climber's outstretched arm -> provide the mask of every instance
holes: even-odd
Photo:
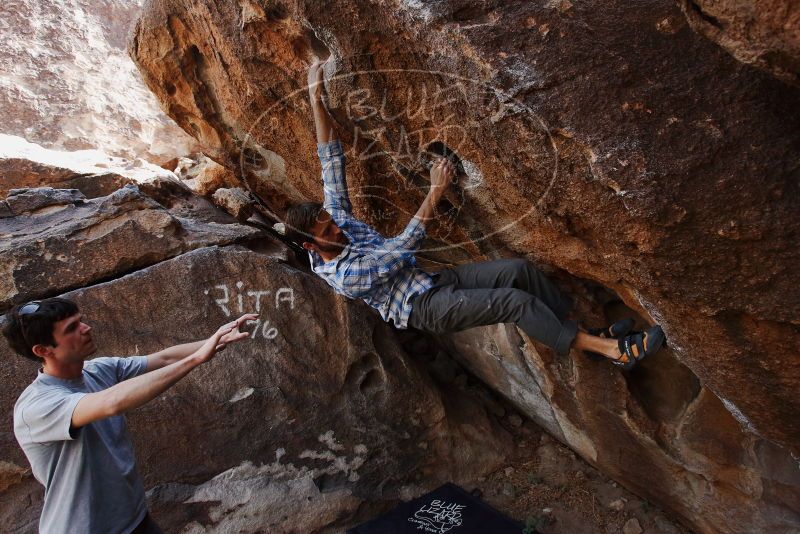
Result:
[[[455,177],[455,168],[450,160],[446,158],[441,158],[435,163],[431,169],[430,178],[431,185],[427,195],[414,217],[422,223],[428,223],[435,217],[435,208],[442,198]]]
[[[308,74],[308,84],[309,96],[315,122],[317,141],[318,144],[325,144],[338,139],[330,117],[322,101],[322,96],[324,91],[323,72],[323,64],[316,59],[309,69]]]
[[[341,144],[334,128],[333,123],[322,100],[322,96],[324,92],[323,75],[323,64],[316,60],[309,69],[308,76],[308,83],[309,95],[315,123],[317,140],[317,150],[322,169],[322,176],[325,210],[338,221],[350,215],[352,209],[347,188],[345,167],[346,161]]]

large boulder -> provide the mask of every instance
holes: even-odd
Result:
[[[20,136],[48,147],[70,150],[99,148],[115,156],[144,157],[159,162],[190,152],[197,144],[159,110],[158,102],[146,88],[134,66],[125,53],[125,43],[129,28],[141,8],[141,0],[17,0],[0,4],[3,34],[0,49],[0,132]]]
[[[214,159],[240,175],[273,211],[281,214],[289,202],[321,196],[313,125],[304,87],[307,67],[314,56],[332,59],[325,68],[328,103],[347,148],[349,178],[356,214],[389,234],[400,230],[424,197],[429,153],[457,152],[462,176],[420,257],[438,265],[496,256],[524,256],[548,268],[580,297],[582,318],[598,323],[610,319],[608,303],[622,301],[629,312],[664,326],[671,347],[643,369],[663,365],[664,370],[621,377],[605,365],[589,365],[579,353],[565,360],[540,359],[566,374],[554,380],[538,369],[535,356],[521,358],[504,334],[481,334],[498,352],[456,350],[478,370],[480,358],[518,360],[513,368],[498,366],[484,378],[585,457],[640,494],[678,512],[686,523],[701,532],[747,532],[762,528],[791,529],[798,526],[798,467],[792,456],[800,454],[799,360],[793,356],[800,341],[800,290],[797,285],[798,183],[793,161],[800,147],[800,91],[740,62],[692,31],[675,2],[430,3],[331,2],[323,9],[301,2],[167,0],[147,3],[130,42],[130,53],[170,117],[206,146]],[[663,488],[641,475],[649,459],[655,461]],[[584,395],[574,388],[577,378],[608,395]],[[545,390],[540,394],[518,388],[536,382]],[[642,467],[622,451],[642,452]],[[716,451],[725,451],[725,461],[707,461]]]
[[[496,424],[479,404],[455,396],[444,400],[425,370],[408,358],[389,326],[363,304],[333,294],[320,278],[287,265],[282,258],[234,246],[198,249],[120,278],[65,294],[77,302],[94,331],[100,355],[148,354],[170,345],[200,339],[243,312],[260,312],[249,340],[230,347],[155,400],[129,415],[131,433],[153,513],[167,531],[210,532],[311,532],[326,528],[339,532],[360,511],[414,495],[445,481],[477,477],[500,466],[513,444],[509,434]],[[10,432],[0,433],[0,495],[4,524],[9,530],[32,531],[40,508],[41,488],[31,477],[24,457]],[[20,392],[35,377],[36,365],[15,355],[2,343],[0,372],[4,385],[0,398],[5,428],[11,428],[12,406]]]

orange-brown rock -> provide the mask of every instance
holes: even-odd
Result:
[[[586,458],[641,495],[672,509],[699,532],[790,531],[799,527],[800,477],[795,459],[800,452],[800,360],[796,358],[800,327],[798,179],[793,162],[800,146],[800,91],[744,64],[691,30],[677,5],[668,1],[520,4],[331,2],[322,10],[315,3],[250,1],[196,2],[169,0],[146,4],[129,49],[146,82],[175,121],[207,147],[215,160],[235,172],[278,214],[291,202],[321,196],[313,126],[304,86],[312,56],[331,57],[326,69],[328,104],[347,147],[349,180],[356,214],[387,233],[400,231],[425,194],[425,166],[431,152],[457,151],[463,173],[421,255],[432,266],[498,256],[523,256],[549,267],[579,297],[581,318],[596,325],[611,318],[617,298],[648,322],[664,325],[671,348],[626,377],[577,353],[563,360],[499,331],[473,332],[479,341],[453,349],[479,375]]]
[[[776,77],[795,86],[800,86],[800,3],[793,0],[680,0],[679,3],[693,29],[723,47],[737,59],[772,73]]]
[[[212,196],[217,189],[238,187],[242,184],[233,172],[201,154],[197,154],[196,158],[180,158],[176,166],[172,167],[178,177],[182,179],[187,186],[200,196]]]
[[[218,188],[213,195],[213,202],[224,210],[240,220],[245,220],[255,212],[255,203],[253,197],[247,192],[240,188]]]
[[[200,172],[196,180],[196,192],[201,195],[212,195],[218,189],[224,187],[236,187],[240,185],[232,171],[220,165],[213,161],[209,161]]]

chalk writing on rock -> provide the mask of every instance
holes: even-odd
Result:
[[[287,308],[293,310],[295,305],[294,288],[282,287],[274,291],[264,289],[258,290],[246,289],[243,282],[239,281],[234,284],[235,289],[231,290],[227,284],[218,284],[209,289],[204,290],[205,295],[210,296],[226,317],[231,317],[236,309],[241,314],[252,312],[262,315],[255,321],[248,321],[248,324],[256,323],[250,338],[254,338],[259,334],[270,341],[278,336],[278,330],[272,325],[264,314],[274,306],[275,310],[282,311]]]

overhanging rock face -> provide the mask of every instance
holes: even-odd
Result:
[[[447,336],[451,353],[493,389],[500,391],[555,436],[629,488],[655,502],[663,503],[684,517],[697,532],[747,532],[768,531],[791,532],[798,525],[793,510],[799,482],[794,458],[764,440],[745,433],[717,396],[700,384],[695,376],[667,349],[629,374],[619,373],[608,365],[579,356],[569,363],[554,357],[548,349],[525,338],[511,325],[497,325]]]
[[[212,157],[241,176],[279,214],[290,201],[321,197],[313,129],[304,86],[311,56],[332,57],[325,70],[329,106],[347,146],[349,180],[357,214],[386,233],[399,232],[424,196],[426,152],[457,151],[464,171],[421,257],[441,265],[496,255],[523,256],[554,268],[579,299],[581,317],[596,324],[608,319],[607,295],[618,295],[629,309],[665,327],[671,348],[627,378],[574,353],[567,360],[518,350],[503,332],[472,333],[498,348],[495,354],[453,348],[482,377],[588,459],[633,489],[673,510],[700,532],[739,532],[798,528],[798,467],[790,452],[800,454],[798,327],[800,323],[797,234],[800,229],[796,156],[800,147],[800,92],[741,63],[691,30],[677,5],[668,1],[516,4],[330,2],[324,9],[301,3],[167,1],[147,3],[129,48],[147,83],[176,122],[214,152]],[[488,357],[518,360],[513,366],[495,367],[483,362]]]

